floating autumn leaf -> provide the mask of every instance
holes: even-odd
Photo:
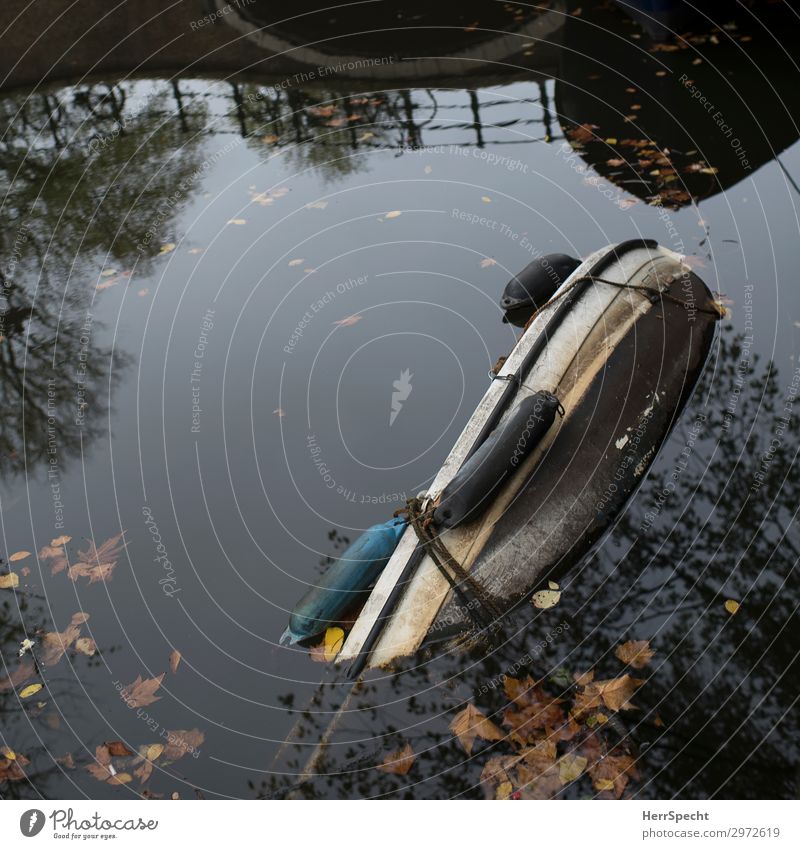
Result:
[[[120,553],[127,543],[122,542],[124,531],[108,539],[98,547],[92,541],[86,551],[79,551],[77,556],[78,562],[69,568],[68,575],[74,582],[80,577],[89,577],[89,584],[101,581],[106,581],[111,578]]]
[[[50,541],[50,546],[56,548],[63,546],[71,541],[72,537],[68,535],[62,535]]]
[[[29,551],[24,550],[13,553],[9,557],[9,562],[17,562],[26,558],[30,556],[31,552]]]
[[[66,753],[64,756],[56,758],[56,762],[60,764],[67,769],[75,769],[75,764],[73,756],[71,753]]]
[[[51,560],[51,574],[55,575],[66,569],[68,565],[68,561],[63,546],[54,546],[44,546],[39,552],[39,558],[43,560]]]
[[[277,409],[273,410],[273,414],[276,415],[280,418],[281,418],[285,417],[285,411],[281,408],[275,408]]]
[[[148,781],[153,771],[153,763],[149,760],[144,760],[136,770],[135,768],[133,775],[139,778],[141,785]]]
[[[598,129],[596,125],[588,123],[584,123],[568,131],[567,134],[573,141],[580,144],[588,142],[594,139],[595,137],[593,130]]]
[[[111,785],[123,785],[128,783],[132,781],[132,777],[129,773],[125,772],[113,774],[108,780],[107,783]]]
[[[32,661],[27,658],[19,662],[15,670],[6,676],[0,679],[0,692],[5,692],[10,690],[19,686],[35,674],[35,667]]]
[[[122,741],[116,740],[105,743],[105,746],[111,756],[118,757],[132,756],[135,753],[127,747]]]
[[[326,662],[332,662],[341,650],[344,640],[344,630],[339,627],[333,627],[327,629],[325,633],[324,644],[324,651],[323,655]]]
[[[382,764],[375,768],[387,774],[404,775],[408,773],[412,766],[416,757],[410,744],[406,742],[406,745],[401,749],[386,755]]]
[[[181,653],[177,650],[173,650],[169,657],[169,667],[172,674],[175,674],[181,661],[182,657]]]
[[[305,259],[301,258],[296,258],[289,261],[288,264],[291,267],[299,265],[303,263]]]
[[[189,255],[190,254],[200,254],[205,252],[205,248],[196,247],[188,250]]]
[[[166,243],[161,246],[159,251],[159,255],[164,255],[173,251],[176,247],[176,243]]]
[[[157,744],[152,744],[146,747],[144,754],[146,760],[153,762],[162,754],[165,748],[163,744]]]
[[[29,698],[37,693],[43,689],[43,684],[39,683],[35,683],[27,686],[19,692],[19,696],[21,699],[25,699]]]
[[[167,732],[167,743],[164,747],[163,754],[164,759],[171,762],[175,761],[190,753],[197,751],[204,741],[205,737],[203,732],[196,728],[189,730],[176,730]]]
[[[79,652],[89,657],[93,656],[96,652],[97,648],[94,640],[88,637],[79,637],[75,642],[75,649]]]
[[[490,267],[496,265],[496,259],[487,257],[482,259],[480,263],[481,268],[485,268]]]
[[[137,296],[141,297],[145,297],[150,292],[149,288],[143,288],[137,291]]]
[[[71,624],[75,625],[79,625],[85,623],[89,618],[89,614],[81,611],[74,613],[71,619]]]
[[[490,197],[486,196],[482,196],[481,199],[482,202],[487,203],[491,203],[492,201]]]
[[[474,743],[477,738],[489,741],[503,740],[503,732],[476,707],[469,702],[466,707],[456,715],[450,724],[450,730],[458,738],[468,755],[471,755]]]
[[[643,640],[637,641],[628,641],[622,644],[617,647],[615,653],[618,659],[627,665],[635,669],[641,669],[649,663],[655,653],[650,647],[649,641]]]
[[[5,781],[17,781],[25,779],[26,776],[22,767],[30,763],[29,759],[19,753],[13,759],[5,758],[0,758],[0,784]]]
[[[432,169],[433,170],[431,165],[426,165],[424,168],[424,174],[428,174],[432,173]]]
[[[725,609],[729,614],[733,615],[737,613],[740,608],[740,603],[732,599],[727,599],[724,604]]]
[[[347,326],[351,326],[359,321],[364,317],[362,315],[354,314],[333,322],[334,325],[342,327]]]
[[[635,775],[635,761],[630,755],[624,754],[618,755],[608,754],[591,765],[588,771],[596,790],[602,791],[613,792],[616,798],[620,798],[630,780],[630,776]]]
[[[549,589],[539,591],[533,594],[532,599],[532,604],[539,609],[549,609],[556,605],[560,601],[561,595],[561,591]]]
[[[234,218],[227,221],[228,224],[239,226],[246,224],[246,219],[242,218]]]
[[[120,693],[121,697],[130,708],[147,706],[162,698],[154,695],[160,686],[166,673],[161,673],[161,675],[151,679],[143,680],[140,676],[133,682],[125,687]]]
[[[398,217],[402,215],[402,212],[399,210],[392,210],[394,211],[387,212],[384,217],[386,219],[393,219]]]
[[[69,648],[73,645],[80,635],[80,627],[71,623],[61,632],[54,632],[46,633],[41,639],[41,644],[39,654],[39,660],[46,666],[52,666],[58,663]]]
[[[12,572],[4,574],[0,574],[0,589],[6,589],[17,588],[19,585],[19,577],[17,573]]]
[[[587,766],[588,761],[587,757],[577,756],[573,753],[568,753],[559,760],[559,779],[562,785],[566,785],[580,777]]]
[[[323,200],[314,201],[306,204],[306,209],[316,209],[323,210],[328,206],[328,202]]]
[[[639,679],[635,679],[626,674],[619,678],[595,682],[586,688],[595,688],[608,708],[614,711],[634,709],[629,700],[635,692],[645,682]]]
[[[18,654],[19,657],[23,657],[26,652],[30,651],[35,644],[35,641],[26,638],[21,642],[20,647]]]

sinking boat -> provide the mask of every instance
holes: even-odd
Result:
[[[386,666],[435,642],[470,632],[480,625],[463,589],[478,586],[494,610],[507,611],[526,599],[546,580],[556,578],[580,561],[609,528],[644,477],[687,402],[710,353],[720,312],[708,288],[676,254],[652,240],[637,239],[598,250],[577,266],[536,313],[494,379],[420,503],[431,520],[430,528],[455,565],[443,564],[412,526],[406,529],[347,638],[337,662],[348,665],[352,678],[369,668]],[[489,440],[521,419],[519,411],[535,397],[556,399],[560,413],[540,427],[516,466],[499,464],[490,496],[476,507],[458,505],[459,520],[443,521],[442,503],[451,503],[449,486]]]

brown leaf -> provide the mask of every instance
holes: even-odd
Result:
[[[333,322],[334,325],[342,327],[347,326],[352,326],[363,318],[361,315],[355,314]]]
[[[50,546],[54,548],[58,548],[63,546],[67,543],[71,541],[72,537],[67,535],[62,535],[50,541]]]
[[[134,775],[140,779],[140,783],[144,784],[150,777],[154,769],[153,762],[149,760],[145,760],[134,772]]]
[[[89,618],[89,614],[80,611],[73,614],[71,621],[71,625],[79,625],[85,623]]]
[[[85,563],[77,563],[70,567],[68,574],[71,580],[76,581],[80,577],[89,577],[89,584],[102,581],[104,582],[111,579],[116,562],[110,562],[93,566]]]
[[[169,761],[174,761],[179,759],[185,755],[197,751],[204,741],[204,733],[197,729],[190,730],[181,730],[169,731],[167,741],[163,751],[163,757]]]
[[[628,701],[635,692],[645,681],[635,679],[626,674],[618,678],[593,683],[590,687],[595,687],[601,696],[603,701],[608,708],[614,711],[633,709],[635,707]]]
[[[182,657],[181,653],[177,650],[173,650],[169,657],[169,667],[172,674],[175,674],[179,665],[181,661]]]
[[[63,632],[52,632],[46,634],[42,637],[38,654],[38,658],[40,662],[47,666],[51,666],[57,664],[66,652],[80,636],[80,628],[76,625],[71,624],[67,626]]]
[[[410,744],[406,742],[406,745],[401,749],[386,755],[382,764],[376,767],[377,769],[388,774],[405,775],[408,773],[412,766],[416,757]]]
[[[599,760],[590,767],[588,771],[596,790],[613,792],[616,798],[621,797],[632,775],[635,775],[635,762],[633,758],[626,754],[617,755],[609,754]]]
[[[160,686],[166,673],[161,673],[161,675],[151,679],[144,680],[138,675],[137,679],[122,690],[120,694],[122,698],[130,708],[147,706],[162,698],[154,695]]]
[[[0,692],[4,692],[18,687],[35,674],[35,668],[33,663],[30,659],[26,659],[19,662],[15,670],[9,675],[0,679]]]
[[[9,562],[16,562],[24,559],[30,556],[31,552],[26,550],[22,550],[12,554],[8,557]]]
[[[469,702],[465,708],[456,715],[450,724],[450,729],[459,739],[467,754],[471,754],[475,739],[479,738],[489,741],[495,741],[503,739],[503,732],[477,708]]]
[[[65,755],[59,758],[56,758],[56,761],[67,769],[75,769],[75,764],[73,756],[71,753],[66,753]]]
[[[121,741],[117,740],[108,742],[105,745],[110,755],[116,757],[123,757],[132,756],[134,753]]]
[[[94,640],[88,637],[79,637],[75,642],[75,649],[79,652],[89,657],[93,656],[96,652],[97,647]]]
[[[635,641],[631,640],[619,645],[616,649],[615,653],[618,659],[627,665],[635,669],[640,669],[647,665],[653,657],[655,652],[650,648],[649,641],[643,640]]]

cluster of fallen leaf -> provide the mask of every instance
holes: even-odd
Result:
[[[699,153],[695,150],[681,152],[660,148],[654,140],[631,138],[606,138],[597,132],[600,128],[592,123],[585,123],[566,131],[572,147],[577,150],[586,150],[590,144],[595,149],[589,154],[589,158],[597,169],[599,174],[615,182],[617,178],[631,179],[634,175],[650,188],[646,199],[650,205],[663,206],[676,209],[693,201],[691,188],[686,181],[701,175],[706,175],[705,179],[712,181],[718,170],[708,165],[704,160],[695,159]],[[608,157],[606,152],[610,147],[617,155]],[[639,201],[632,197],[626,205],[631,206]]]
[[[135,776],[143,786],[150,778],[155,767],[164,768],[169,766],[186,755],[197,751],[204,741],[204,734],[198,729],[166,731],[166,743],[158,743],[142,744],[135,753],[122,741],[110,741],[96,747],[94,761],[86,766],[86,770],[99,781],[112,785],[123,785],[132,782]],[[69,761],[66,766],[74,769],[74,760],[68,755]],[[156,794],[148,791],[146,795],[156,798],[161,798]]]
[[[576,676],[568,698],[553,697],[542,682],[535,682],[529,677],[522,679],[504,678],[504,690],[508,701],[498,724],[470,702],[453,717],[449,728],[471,758],[478,740],[492,744],[488,751],[493,753],[483,767],[480,782],[487,799],[550,799],[562,793],[565,787],[583,778],[590,782],[593,796],[610,799],[622,797],[631,779],[637,776],[635,758],[625,743],[610,743],[603,729],[614,713],[635,709],[630,699],[644,682],[626,673],[614,679],[595,680],[593,671]],[[631,669],[641,669],[649,663],[654,654],[647,641],[629,641],[617,647],[616,656]],[[389,774],[406,775],[416,759],[412,746],[407,742],[403,748],[387,755],[377,769]]]

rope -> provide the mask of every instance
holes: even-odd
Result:
[[[654,302],[659,299],[667,300],[686,309],[687,302],[666,293],[649,287],[613,281],[589,274],[580,277],[570,283],[567,287],[560,291],[545,304],[534,312],[525,325],[526,330],[539,314],[566,295],[579,283],[588,280],[595,284],[600,283],[622,289],[630,289],[649,294]],[[711,315],[719,320],[722,316],[718,309],[708,309],[700,307],[694,307],[695,311]]]
[[[416,534],[420,543],[453,589],[466,602],[465,608],[480,629],[493,633],[500,629],[498,623],[502,618],[502,613],[485,587],[465,570],[461,564],[453,557],[436,533],[431,528],[433,513],[431,508],[423,509],[422,500],[416,497],[408,500],[406,509],[410,523]],[[482,612],[488,613],[491,618],[487,623],[481,616],[476,618],[468,599],[464,598],[463,587],[466,587],[478,603]],[[460,583],[453,579],[454,574]]]

